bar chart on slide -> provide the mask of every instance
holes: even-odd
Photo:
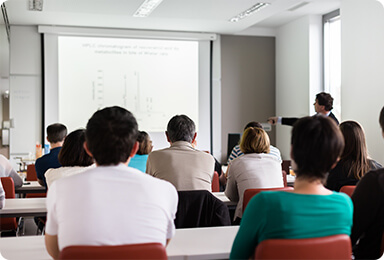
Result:
[[[86,37],[59,37],[59,90],[59,120],[68,125],[69,129],[74,129],[85,126],[88,119],[96,110],[115,105],[123,107],[132,112],[137,119],[140,129],[153,132],[163,132],[170,118],[176,114],[185,114],[189,116],[198,124],[199,88],[198,61],[198,44],[194,42],[172,41],[151,41],[132,39],[110,39]]]

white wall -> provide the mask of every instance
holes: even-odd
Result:
[[[320,92],[321,82],[321,42],[322,36],[321,23],[321,16],[306,16],[278,28],[276,36],[276,115],[288,117],[300,117],[314,114],[313,104],[315,99],[315,94]],[[276,144],[282,154],[284,160],[290,159],[290,137],[292,127],[288,126],[276,125]]]
[[[37,26],[11,26],[10,59],[10,118],[14,118],[14,128],[11,129],[10,136],[10,159],[19,156],[27,157],[29,153],[35,153],[35,146],[37,141],[41,143],[42,108],[41,69],[41,55],[40,34],[37,34]]]
[[[341,26],[342,37],[341,46],[342,54],[341,61],[342,75],[341,79],[342,83],[341,103],[342,115],[342,121],[349,120],[354,120],[359,122],[364,127],[369,150],[371,157],[384,165],[384,141],[381,135],[381,130],[378,123],[378,117],[381,109],[384,105],[384,8],[378,1],[372,0],[343,0],[341,6],[341,15],[342,19]]]

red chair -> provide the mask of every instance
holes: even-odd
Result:
[[[263,191],[292,191],[293,189],[293,187],[280,187],[276,188],[272,188],[256,189],[249,189],[245,190],[243,198],[243,214],[244,212],[246,207],[252,197]]]
[[[289,160],[283,160],[281,166],[282,164],[282,170],[283,170],[287,173],[285,174],[290,174],[289,169],[289,168],[291,165],[291,161]]]
[[[5,192],[5,198],[8,199],[14,199],[15,197],[15,193],[14,182],[12,178],[10,177],[1,177],[0,180],[1,178],[2,185]],[[11,218],[0,218],[0,231],[17,231],[18,225],[15,217]]]
[[[27,181],[37,181],[37,174],[35,168],[35,164],[31,164],[27,166],[26,182]],[[29,193],[24,197],[29,198],[35,198],[46,197],[46,193]]]
[[[162,259],[166,260],[167,256],[165,248],[162,244],[158,243],[145,243],[143,244],[120,245],[116,246],[73,246],[65,247],[60,253],[59,259]]]
[[[31,165],[27,165],[26,181],[37,181],[37,174],[35,168],[35,164],[29,164]]]
[[[212,187],[212,192],[220,192],[220,189],[219,176],[217,172],[218,171],[215,171],[213,177],[211,185]]]
[[[350,239],[348,235],[342,234],[343,235],[338,235],[316,238],[294,239],[270,239],[262,241],[255,249],[255,259],[345,259],[351,260],[352,252]]]
[[[342,192],[346,194],[350,197],[351,197],[356,187],[357,186],[351,185],[344,185],[346,186],[342,186],[340,189],[340,192]]]

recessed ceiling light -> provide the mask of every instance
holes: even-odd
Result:
[[[149,16],[149,14],[164,0],[145,0],[142,4],[136,11],[133,16],[136,17],[145,17]]]
[[[228,21],[233,22],[237,22],[245,18],[246,17],[251,15],[258,11],[259,11],[263,8],[271,4],[267,3],[258,3],[237,15],[233,17]]]

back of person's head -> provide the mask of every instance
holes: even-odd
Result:
[[[318,180],[325,181],[328,173],[336,163],[344,148],[344,140],[341,132],[335,122],[331,119],[323,115],[317,115],[312,117],[305,117],[298,120],[293,126],[291,140],[291,156],[296,166],[295,172],[298,178],[304,178],[311,181]]]
[[[139,143],[139,148],[137,152],[138,155],[142,155],[149,154],[152,150],[152,143],[148,134],[144,131],[139,131],[138,138],[137,136],[137,140]]]
[[[330,94],[323,92],[316,94],[316,98],[318,102],[318,104],[324,106],[326,111],[331,111],[333,108],[333,100],[334,100]]]
[[[240,141],[240,149],[244,154],[253,153],[269,153],[270,151],[270,142],[268,134],[261,128],[255,127],[248,127],[244,132]]]
[[[83,146],[85,139],[85,129],[80,129],[72,132],[68,134],[64,141],[63,145],[59,153],[58,157],[59,161],[62,166],[88,166],[93,164],[93,158],[88,155],[85,150]]]
[[[52,124],[47,127],[47,140],[51,143],[55,143],[62,142],[65,138],[67,134],[67,129],[65,125],[58,123],[54,123],[56,124]]]
[[[173,117],[172,117],[167,126],[167,133],[168,137],[171,142],[184,141],[190,142],[191,143],[195,134],[195,124],[192,119],[185,115],[177,115]]]
[[[92,117],[89,120],[86,127],[86,141],[88,149],[92,154],[95,160],[98,165],[116,165],[120,163],[126,163],[136,142],[138,133],[138,127],[137,122],[132,113],[123,108],[117,106],[105,108],[94,113]]]
[[[247,124],[244,128],[244,132],[247,128],[251,127],[255,127],[263,129],[263,127],[259,122],[254,121],[247,123]]]
[[[384,132],[384,107],[383,107],[380,113],[379,120],[380,125],[382,129],[382,132]]]
[[[350,174],[347,175],[354,175],[356,179],[360,179],[370,168],[368,157],[368,153],[364,131],[360,124],[354,121],[346,121],[338,125],[344,137],[345,142],[345,146],[343,152],[341,156],[341,161],[344,162],[344,166]]]

